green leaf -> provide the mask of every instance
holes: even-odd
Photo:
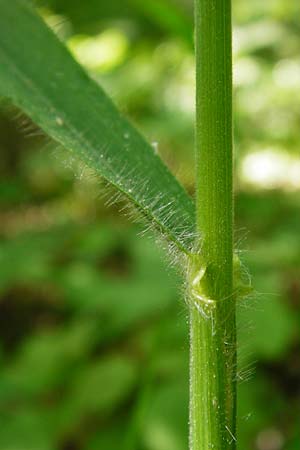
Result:
[[[85,416],[91,416],[96,415],[101,416],[110,414],[127,400],[132,391],[136,385],[138,373],[136,363],[122,356],[114,355],[95,362],[79,371],[77,375],[71,383],[69,394],[66,399],[61,412],[61,421],[67,428],[76,427]]]
[[[195,218],[193,202],[148,143],[144,139],[120,114],[101,88],[96,84],[72,58],[68,51],[42,20],[28,5],[26,1],[18,0],[10,1],[0,0],[0,94],[9,98],[49,135],[81,158],[91,168],[126,195],[151,223],[162,232],[182,250],[188,252],[191,248],[193,240]]]
[[[1,414],[0,433],[0,448],[7,450],[27,449],[34,450],[54,450],[56,447],[54,442],[53,419],[45,410],[29,405],[27,405],[18,409],[17,413],[13,408],[7,408],[4,413]]]
[[[177,3],[169,0],[149,0],[145,1],[141,0],[129,0],[129,4],[133,4],[136,8],[145,14],[164,29],[169,31],[177,36],[181,37],[189,44],[193,47],[193,29],[192,20],[184,14]]]
[[[154,389],[147,405],[147,412],[143,422],[141,431],[143,444],[143,447],[152,450],[182,450],[187,448],[187,440],[188,432],[187,428],[188,420],[188,379],[182,379],[174,381],[169,380],[168,385],[164,384]]]

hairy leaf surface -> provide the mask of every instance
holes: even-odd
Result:
[[[65,47],[43,21],[24,0],[0,0],[0,94],[11,99],[13,103],[20,108],[50,136],[82,159],[85,163],[127,196],[151,223],[157,227],[183,251],[188,252],[192,245],[195,218],[193,202],[153,149],[140,134],[118,111],[112,102],[104,92],[85,72],[74,60]]]

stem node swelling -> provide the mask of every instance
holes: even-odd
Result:
[[[201,249],[201,256],[197,254],[190,258],[187,278],[190,314],[190,450],[234,450],[236,442],[235,418],[236,412],[236,346],[235,301],[233,293],[233,238],[232,151],[232,63],[231,36],[231,0],[195,0],[196,80],[196,201],[197,229],[202,241],[195,244]]]

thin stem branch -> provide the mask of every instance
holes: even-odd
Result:
[[[201,257],[195,256],[189,268],[191,349],[190,376],[190,450],[233,450],[235,446],[235,433],[236,395],[235,391],[236,353],[235,301],[233,293],[233,238],[232,153],[232,99],[231,0],[195,0],[196,80],[196,150],[197,184],[196,188],[197,204],[197,225]]]

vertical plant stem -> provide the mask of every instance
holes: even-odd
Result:
[[[190,263],[188,283],[190,287],[190,338],[191,342],[190,373],[190,450],[232,450],[236,447],[235,438],[236,392],[235,394],[236,348],[235,303],[233,292],[233,238],[232,153],[232,99],[231,0],[195,0],[196,80],[196,160],[197,229],[199,234],[199,246],[201,257],[196,255]]]

